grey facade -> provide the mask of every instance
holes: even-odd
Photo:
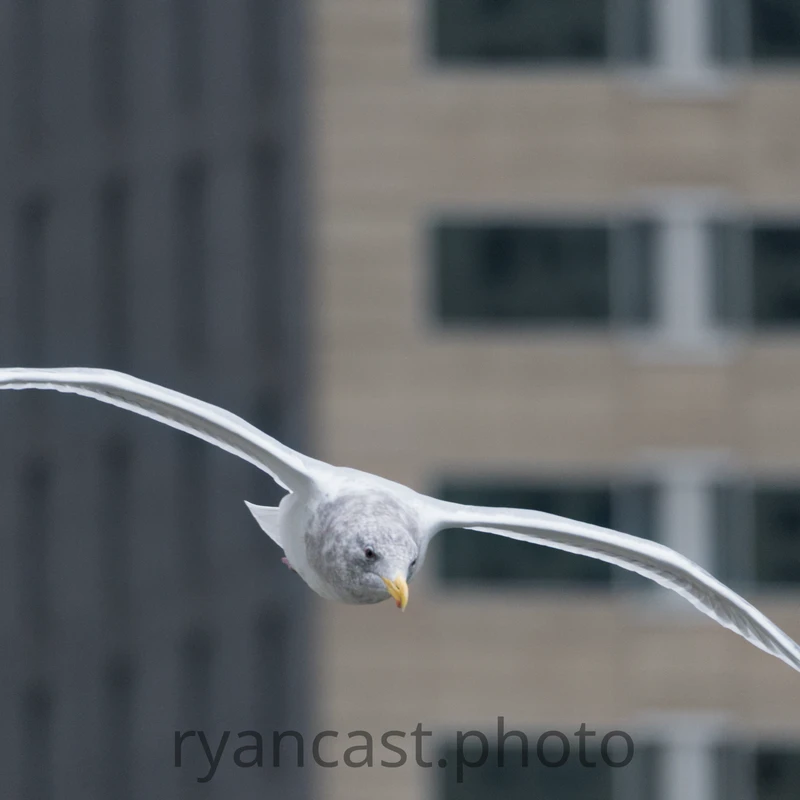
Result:
[[[0,362],[4,365],[88,365],[118,368],[223,405],[294,445],[307,447],[304,378],[305,208],[303,163],[304,29],[302,2],[244,0],[1,0],[0,7]],[[232,743],[215,778],[201,787],[194,779],[208,771],[197,739],[186,744],[181,769],[173,764],[173,731],[203,729],[217,743],[223,731],[305,729],[310,706],[307,594],[280,563],[280,554],[251,520],[242,499],[266,504],[278,498],[269,478],[187,436],[88,400],[36,392],[0,397],[0,795],[35,800],[106,798],[306,796],[307,782],[301,769],[270,769],[271,741],[267,742],[264,768],[235,768]]]

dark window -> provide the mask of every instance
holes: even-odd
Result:
[[[756,226],[753,230],[752,254],[753,317],[756,324],[768,325],[789,323],[800,324],[800,226],[796,225]]]
[[[653,311],[653,227],[646,223],[613,226],[605,223],[581,224],[544,224],[525,222],[490,223],[446,222],[437,227],[434,233],[436,301],[438,314],[445,323],[466,323],[475,322],[510,323],[529,322],[541,324],[565,323],[608,324],[614,319],[643,322],[651,318]]]
[[[751,50],[753,60],[773,60],[800,59],[800,4],[795,0],[750,0],[751,30]]]
[[[783,488],[755,487],[753,494],[753,528],[755,560],[755,577],[759,582],[800,584],[800,488]]]
[[[522,584],[544,586],[570,582],[578,582],[596,586],[608,586],[615,577],[629,574],[597,559],[475,531],[455,529],[441,532],[439,539],[439,572],[444,581],[452,584],[480,581],[486,583],[515,582]],[[651,484],[614,485],[599,482],[541,482],[521,484],[482,484],[448,483],[440,495],[446,500],[472,505],[534,509],[606,527],[621,528],[632,534],[654,538],[657,492]]]
[[[756,800],[794,800],[797,796],[797,791],[800,784],[800,752],[797,748],[781,747],[769,747],[763,746],[758,748],[755,755],[755,777],[756,789],[755,796]]]
[[[592,63],[602,61],[608,56],[606,20],[608,4],[606,0],[463,0],[434,0],[434,33],[435,51],[440,60],[455,62],[555,62],[565,60]]]
[[[735,221],[714,222],[711,227],[712,259],[714,278],[714,309],[717,320],[725,325],[737,326],[750,324],[763,329],[800,325],[800,224]]]
[[[729,484],[717,486],[715,501],[716,533],[718,560],[722,577],[732,582],[757,583],[763,585],[800,586],[800,486]]]
[[[440,751],[440,759],[446,760],[448,766],[438,770],[440,785],[439,797],[445,800],[483,800],[488,797],[500,797],[507,800],[615,800],[613,773],[626,770],[615,770],[604,763],[599,750],[599,745],[590,738],[585,739],[584,757],[586,762],[597,765],[590,768],[580,763],[579,740],[571,735],[573,729],[563,728],[568,741],[568,751],[554,734],[543,741],[543,758],[552,764],[559,764],[567,754],[567,760],[559,767],[548,767],[538,758],[537,745],[542,732],[523,732],[527,737],[527,766],[523,760],[523,745],[516,736],[505,740],[503,750],[503,766],[498,766],[498,743],[490,739],[487,761],[479,768],[464,768],[461,783],[458,779],[457,766],[459,755],[453,745]],[[473,748],[467,739],[461,756],[465,763],[477,763],[482,755],[479,742]],[[505,734],[514,729],[507,725]]]
[[[751,60],[764,63],[788,61],[800,58],[800,7],[795,0],[711,0],[711,15],[712,53],[715,59],[724,63],[733,63]]]
[[[800,749],[795,746],[760,744],[754,747],[737,744],[725,744],[718,749],[719,800],[741,796],[753,800],[794,800],[797,796],[797,787],[800,783]]]

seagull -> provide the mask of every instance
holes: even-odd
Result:
[[[363,471],[331,465],[295,451],[224,409],[117,371],[93,368],[66,368],[44,369],[4,368],[0,370],[0,390],[40,389],[79,394],[140,414],[197,437],[247,461],[267,473],[288,492],[276,508],[246,504],[259,525],[284,552],[284,561],[322,598],[353,604],[372,604],[391,598],[404,610],[409,598],[408,584],[421,567],[431,539],[442,529],[461,527],[595,558],[640,574],[684,597],[703,613],[800,672],[800,646],[756,608],[695,563],[662,544],[598,526],[539,511],[462,505],[426,496],[403,485]]]

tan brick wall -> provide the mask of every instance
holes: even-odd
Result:
[[[317,184],[317,415],[322,457],[426,488],[444,471],[614,468],[632,463],[644,449],[694,448],[730,451],[741,464],[758,469],[795,468],[800,462],[800,352],[798,342],[763,339],[734,348],[725,359],[699,364],[646,362],[610,336],[538,337],[497,333],[468,335],[443,332],[427,316],[424,225],[436,209],[457,208],[598,208],[630,203],[638,189],[684,185],[722,188],[751,207],[800,206],[800,81],[760,74],[706,95],[665,95],[605,74],[503,74],[436,71],[422,56],[422,0],[335,0],[315,6],[315,169]],[[341,730],[413,727],[418,720],[438,726],[491,725],[499,713],[525,726],[592,722],[614,728],[656,709],[719,710],[758,730],[798,729],[796,679],[789,669],[694,613],[641,608],[615,597],[478,593],[470,598],[437,590],[429,565],[404,616],[387,607],[353,609],[320,602],[321,718]],[[331,770],[320,785],[327,799],[431,797],[431,771],[410,769]],[[797,600],[767,600],[760,605],[791,633],[800,636]]]

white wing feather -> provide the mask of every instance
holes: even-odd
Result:
[[[784,661],[800,672],[800,646],[756,608],[695,563],[664,545],[601,527],[538,511],[468,506],[430,499],[431,535],[441,529],[458,527],[481,531],[550,547],[598,559],[640,574],[676,592],[718,623],[742,636],[757,647]]]
[[[193,435],[243,459],[270,474],[277,482],[290,491],[306,489],[328,465],[305,456],[282,444],[230,412],[205,402],[116,371],[88,368],[31,369],[20,368],[0,369],[0,389],[43,389],[82,395],[132,411]]]

